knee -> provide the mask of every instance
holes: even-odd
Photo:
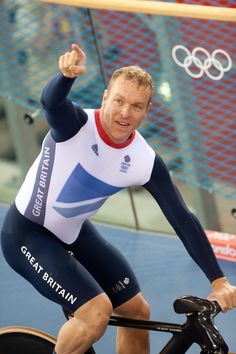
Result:
[[[137,316],[134,317],[142,319],[146,320],[149,320],[150,318],[150,306],[148,302],[142,297],[139,304]]]
[[[114,312],[120,316],[130,317],[138,319],[148,320],[150,317],[150,306],[149,304],[142,295],[141,292],[127,302],[120,306],[121,307],[116,308]]]
[[[111,302],[107,296],[103,293],[103,294],[99,295],[87,303],[82,310],[80,309],[75,312],[75,317],[82,321],[83,321],[83,326],[87,333],[90,333],[93,343],[100,338],[104,333],[107,327],[113,308]]]
[[[100,338],[104,333],[107,327],[110,317],[112,313],[113,309],[110,299],[104,294],[102,294],[100,298],[100,295],[99,298],[96,303],[96,305],[93,310],[92,309],[90,313],[91,315],[90,326],[94,327],[96,340]]]
[[[56,348],[56,353],[62,354],[74,352],[76,350],[80,353],[84,352],[95,342],[103,335],[107,327],[112,310],[112,305],[108,297],[104,294],[100,294],[80,307],[79,309],[74,312],[74,317],[67,321],[62,327],[59,333]]]

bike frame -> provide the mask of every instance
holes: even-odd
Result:
[[[162,322],[158,321],[149,321],[139,320],[121,317],[111,316],[109,323],[109,325],[113,326],[134,328],[139,329],[143,329],[151,331],[164,332],[172,334],[172,336],[165,346],[158,354],[171,354],[176,353],[181,354],[186,353],[189,348],[195,343],[199,345],[202,351],[201,353],[209,353],[207,354],[215,353],[213,345],[211,341],[210,341],[202,330],[202,337],[199,332],[200,328],[198,324],[198,319],[197,314],[189,314],[184,324]],[[198,328],[196,331],[196,326]]]
[[[201,354],[228,354],[228,347],[225,342],[214,323],[214,318],[221,310],[217,302],[212,302],[208,300],[192,296],[183,296],[175,300],[174,305],[175,312],[185,314],[187,318],[184,324],[171,323],[155,321],[134,319],[116,316],[111,316],[109,323],[110,326],[127,327],[152,331],[172,333],[172,337],[158,354],[184,354],[195,343],[199,345],[201,349]],[[86,354],[90,354],[95,353],[94,349],[92,347]]]
[[[174,305],[175,312],[186,315],[186,321],[182,324],[145,320],[141,320],[115,316],[111,316],[109,323],[112,326],[127,327],[152,331],[172,333],[172,336],[159,354],[185,354],[194,342],[200,346],[201,354],[230,354],[227,346],[214,323],[214,317],[220,312],[220,308],[218,304],[201,298],[190,296],[184,296],[175,300]],[[56,338],[32,328],[18,327],[10,327],[0,329],[0,348],[4,354],[17,354],[20,352],[27,354],[34,354],[39,352],[42,354],[51,354],[56,342]],[[68,312],[65,308],[63,310],[67,319],[73,317],[73,313]],[[91,347],[85,354],[95,354],[95,350]]]

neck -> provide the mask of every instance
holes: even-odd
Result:
[[[114,148],[120,149],[125,147],[129,145],[133,140],[135,136],[135,131],[133,132],[132,133],[127,140],[121,143],[114,142],[109,136],[106,132],[103,126],[100,114],[103,113],[99,110],[96,110],[95,113],[95,119],[98,132],[101,139],[108,145]]]

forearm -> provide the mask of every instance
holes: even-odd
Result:
[[[67,78],[61,74],[57,74],[47,85],[43,91],[42,95],[41,102],[45,111],[45,116],[49,125],[52,129],[52,136],[57,142],[64,141],[70,138],[76,134],[82,126],[86,123],[87,119],[87,115],[84,110],[77,105],[72,102],[67,96],[75,79]]]
[[[189,215],[187,214],[184,221],[182,221],[182,227],[177,227],[176,232],[182,241],[186,248],[189,253],[193,259],[203,271],[211,283],[218,278],[225,277],[219,265],[207,236],[201,225],[199,221],[194,214],[190,213]],[[188,235],[188,237],[185,236]]]
[[[42,93],[40,102],[45,110],[52,110],[63,104],[65,102],[68,95],[75,80],[75,79],[68,78],[64,76],[60,73],[59,73],[51,79],[48,83],[44,89]]]
[[[211,283],[216,279],[224,276],[219,266],[211,246],[205,233],[199,221],[188,209],[181,196],[171,179],[168,171],[164,163],[161,158],[157,156],[150,181],[145,186],[153,196],[159,205],[167,219],[183,243],[185,247],[193,259],[203,271]]]

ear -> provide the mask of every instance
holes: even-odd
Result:
[[[103,106],[105,103],[108,97],[108,93],[107,89],[105,89],[103,95],[101,106]]]
[[[106,100],[108,96],[108,91],[109,90],[105,89],[103,95],[103,100]]]

